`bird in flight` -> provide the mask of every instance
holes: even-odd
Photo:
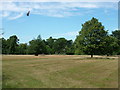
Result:
[[[31,11],[28,11],[27,16],[29,16],[30,12]]]

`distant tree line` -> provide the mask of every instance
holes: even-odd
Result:
[[[53,38],[51,37],[45,40],[42,40],[40,34],[36,39],[30,40],[28,44],[26,43],[19,43],[19,40],[17,36],[15,35],[9,37],[9,39],[1,38],[2,44],[2,54],[24,54],[22,55],[29,54],[33,54],[37,56],[37,55],[42,54],[58,54],[75,55],[73,54],[81,55],[88,54],[86,55],[91,55],[92,58],[94,54],[95,55],[119,55],[120,53],[120,30],[116,30],[112,32],[113,33],[109,35],[108,32],[108,30],[105,30],[105,29],[101,22],[97,21],[99,20],[93,17],[91,20],[87,21],[83,24],[82,23],[82,28],[77,37],[76,35],[76,38],[74,42],[72,40],[68,40],[64,38],[57,38],[59,39]]]
[[[60,38],[56,39],[51,37],[45,40],[42,40],[40,36],[40,34],[37,38],[30,41],[29,40],[29,44],[25,43],[19,43],[19,40],[17,36],[15,35],[12,36],[8,39],[7,40],[3,38],[2,39],[2,54],[36,54],[34,55],[43,54],[71,54],[69,55],[74,54],[74,45],[72,40],[68,40],[64,38]]]

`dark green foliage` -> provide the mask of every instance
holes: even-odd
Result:
[[[77,37],[75,41],[76,45],[75,44],[77,52],[77,53],[81,53],[79,52],[91,55],[92,58],[93,56],[94,55],[98,54],[96,55],[105,54],[103,53],[104,51],[104,47],[106,43],[104,39],[105,38],[107,37],[107,31],[104,30],[104,26],[102,26],[101,22],[97,22],[99,21],[95,18],[93,18],[89,21],[85,22],[82,26],[81,32],[80,30],[78,37],[77,35]],[[77,51],[81,50],[80,51],[80,52]]]
[[[0,40],[2,44],[2,54],[6,54],[8,49],[7,48],[7,44],[8,46],[7,42],[8,41],[3,38]]]
[[[54,46],[56,39],[54,39],[51,37],[46,40],[46,45],[47,53],[50,54],[54,54],[55,53]]]
[[[66,54],[69,55],[73,55],[74,53],[74,48],[73,41],[72,40],[68,40],[66,46]]]
[[[27,43],[22,43],[18,44],[18,40],[19,41],[17,37],[18,36],[12,36],[8,39],[7,40],[3,38],[1,38],[3,48],[2,46],[2,54],[24,54],[22,55],[27,54],[33,54],[37,56],[40,54],[74,54],[74,52],[73,41],[71,40],[67,40],[64,38],[53,39],[52,37],[48,38],[46,41],[41,39],[40,35],[36,38],[38,39],[34,39],[30,41],[29,42],[28,46]]]
[[[29,42],[29,47],[28,48],[29,54],[36,54],[34,55],[38,56],[38,54],[44,54],[46,50],[45,44],[43,40],[42,42],[41,36],[40,38],[40,34],[37,38],[38,39],[35,39]]]
[[[65,49],[67,42],[68,41],[64,38],[59,38],[55,41],[54,45],[54,49],[56,54],[65,54],[66,48]]]
[[[8,53],[11,54],[15,54],[16,52],[16,47],[17,49],[19,39],[18,39],[16,35],[14,35],[10,37],[7,41],[9,43],[8,48]]]
[[[104,47],[104,54],[110,55],[114,55],[118,50],[119,46],[117,42],[117,39],[116,38],[112,36],[107,36],[109,37],[105,38],[106,43]]]
[[[111,36],[112,36],[117,39],[116,41],[118,45],[118,49],[115,49],[118,51],[114,54],[116,54],[120,55],[120,30],[117,30],[113,31]]]
[[[17,54],[26,54],[27,52],[27,44],[25,43],[26,44],[22,43],[18,45],[20,46],[17,47]]]
[[[10,38],[6,40],[7,39],[2,38],[2,54],[16,54],[17,53],[18,43],[19,40],[18,37],[15,35],[11,36],[10,37]]]
[[[74,54],[73,43],[73,41],[71,40],[66,40],[65,38],[61,38],[55,39],[51,37],[50,38],[46,40],[46,42],[47,54]]]
[[[112,36],[116,37],[119,41],[120,39],[120,30],[116,30],[112,32]]]

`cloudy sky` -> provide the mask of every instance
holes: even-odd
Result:
[[[26,43],[30,40],[37,37],[40,34],[42,38],[42,39],[46,39],[50,37],[51,36],[55,38],[64,37],[67,39],[71,39],[74,40],[78,34],[78,33],[81,29],[81,24],[84,24],[86,20],[87,21],[91,19],[93,17],[97,18],[105,27],[106,30],[109,30],[109,33],[118,28],[118,0],[109,0],[109,2],[104,0],[104,2],[97,2],[94,0],[94,2],[88,2],[87,0],[83,2],[82,2],[78,0],[75,3],[75,0],[70,0],[68,1],[66,0],[66,2],[62,0],[61,2],[57,1],[51,2],[48,0],[41,0],[45,2],[39,2],[38,0],[34,1],[31,1],[27,2],[23,0],[22,2],[20,1],[15,2],[15,0],[10,0],[9,2],[6,0],[6,3],[5,1],[0,3],[0,21],[2,18],[2,25],[0,24],[2,28],[4,28],[3,33],[4,31],[4,33],[3,37],[7,38],[12,35],[17,35],[19,38],[21,43],[22,42],[26,42]],[[27,18],[26,13],[30,10],[31,12],[29,18],[28,16]]]

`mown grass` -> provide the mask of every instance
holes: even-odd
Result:
[[[98,57],[92,58],[92,59],[87,56],[76,56],[78,55],[70,56],[59,55],[47,56],[37,56],[39,57],[31,56],[5,56],[4,54],[3,59],[3,88],[117,88],[118,86],[118,62],[117,58],[112,58],[106,57],[102,58],[103,56],[102,57]]]

